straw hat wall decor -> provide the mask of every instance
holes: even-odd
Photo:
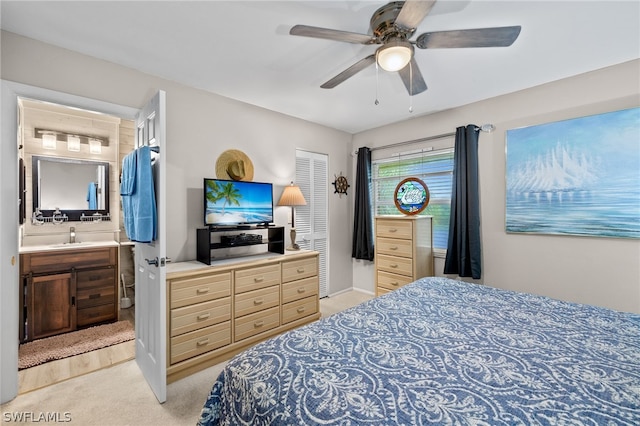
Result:
[[[240,181],[252,181],[253,179],[254,171],[252,161],[243,151],[231,149],[223,152],[218,158],[216,162],[216,177],[219,179],[224,179]]]

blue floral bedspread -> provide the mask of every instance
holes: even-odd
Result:
[[[640,315],[620,312],[436,277],[423,279],[348,310],[294,330],[259,344],[232,359],[215,382],[202,411],[199,425],[410,425],[433,424],[500,425],[640,425]]]

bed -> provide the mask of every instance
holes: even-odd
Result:
[[[198,425],[398,425],[445,424],[483,425],[640,425],[640,315],[509,291],[437,277],[424,278],[390,293],[258,344],[230,360],[213,385],[200,416]]]

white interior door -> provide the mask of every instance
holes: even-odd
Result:
[[[166,115],[165,100],[165,92],[159,91],[153,98],[140,112],[136,119],[136,147],[147,146],[158,147],[158,153],[152,153],[152,162],[157,213],[157,239],[150,243],[135,243],[136,290],[135,295],[136,361],[144,376],[161,404],[166,400],[166,249],[166,158],[165,119]]]
[[[324,297],[328,295],[329,282],[328,241],[328,155],[300,150],[296,150],[296,183],[300,188],[307,202],[307,206],[297,206],[295,213],[295,219],[297,242],[300,248],[319,251],[319,296]]]

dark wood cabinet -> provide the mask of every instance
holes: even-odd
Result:
[[[33,339],[37,339],[75,330],[76,325],[75,316],[75,289],[72,273],[62,273],[28,278],[27,293],[29,319],[27,327],[31,331],[26,333]]]
[[[117,298],[118,294],[117,279],[117,247],[101,247],[100,248],[72,249],[53,251],[46,251],[21,254],[21,270],[22,280],[21,303],[20,340],[24,342],[67,332],[97,324],[117,320]]]

